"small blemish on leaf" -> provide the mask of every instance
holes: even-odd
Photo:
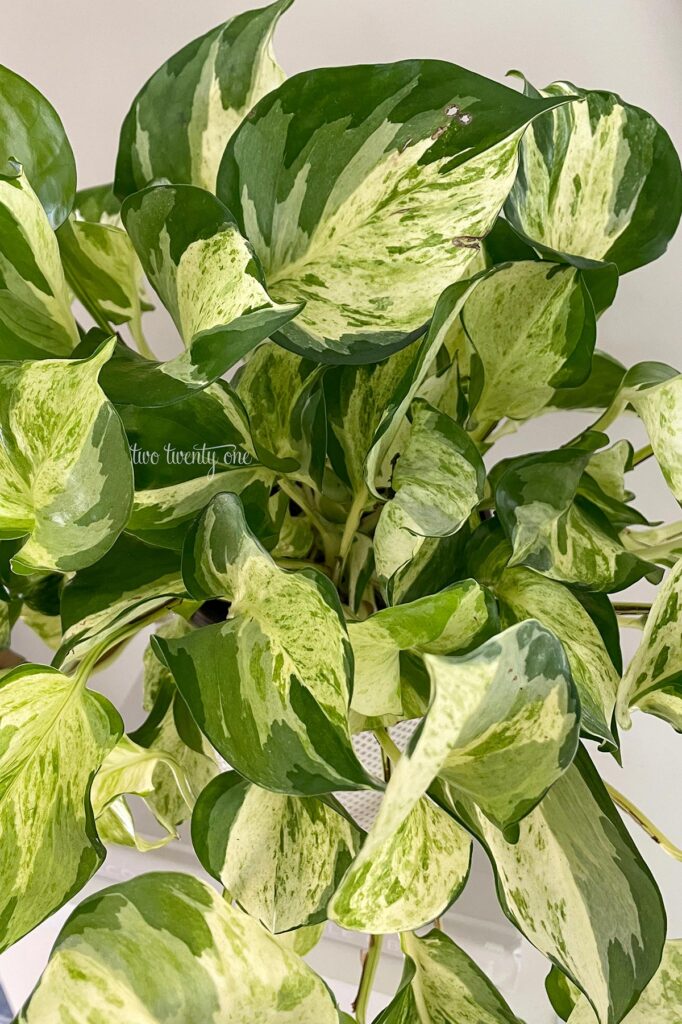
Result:
[[[465,248],[478,250],[480,247],[481,238],[477,236],[465,235],[455,237],[451,240],[451,244],[455,247],[460,248]]]

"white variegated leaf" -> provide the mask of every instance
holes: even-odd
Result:
[[[631,726],[630,708],[635,707],[669,721],[678,732],[682,732],[682,559],[670,571],[662,586],[650,611],[640,643],[623,679],[618,697],[618,723],[625,729]]]
[[[353,656],[336,591],[325,576],[312,570],[289,572],[280,569],[249,530],[239,498],[226,493],[214,499],[188,535],[183,556],[183,575],[190,594],[196,598],[227,597],[231,604],[228,619],[176,640],[153,639],[154,648],[168,666],[199,727],[224,758],[249,780],[271,791],[309,797],[338,790],[377,787],[359,763],[352,749],[348,721]]]
[[[587,753],[581,749],[571,767],[550,789],[540,804],[519,823],[518,834],[509,843],[471,801],[444,784],[440,788],[444,806],[451,806],[485,846],[495,871],[499,898],[506,915],[541,952],[548,957],[585,993],[596,1010],[599,1024],[619,1024],[658,968],[666,930],[665,913],[657,886],[617,812]]]
[[[326,919],[327,904],[360,846],[361,836],[332,798],[295,797],[269,792],[242,779],[236,772],[220,775],[201,794],[192,818],[192,841],[198,856],[207,871],[221,881],[227,893],[251,916],[259,920],[270,932],[279,933],[318,923]]]
[[[488,595],[474,580],[466,580],[438,593],[412,602],[383,609],[361,621],[349,623],[348,629],[354,655],[355,671],[351,708],[358,715],[370,718],[393,716],[395,720],[403,715],[400,656],[402,651],[421,653],[450,654],[460,652],[477,645],[492,629],[494,621],[492,604]]]
[[[58,937],[49,963],[32,996],[17,1018],[17,1024],[92,1024],[94,1013],[110,1024],[196,1024],[200,1021],[248,1022],[252,1024],[338,1024],[338,1012],[326,986],[298,956],[284,948],[256,922],[231,906],[203,881],[188,875],[167,872],[143,875],[105,890],[83,902],[70,917]]]
[[[28,573],[39,569],[76,570],[94,562],[108,551],[127,522],[132,502],[132,470],[129,450],[121,421],[97,383],[100,371],[113,351],[113,340],[100,347],[92,358],[81,360],[50,359],[0,364],[0,536],[27,539],[13,560],[14,572]]]
[[[296,76],[261,101],[228,143],[218,176],[218,195],[234,214],[262,263],[269,291],[280,302],[307,304],[296,323],[283,328],[279,342],[319,362],[372,363],[410,342],[427,321],[443,288],[466,274],[511,187],[516,171],[518,143],[531,119],[565,99],[530,99],[447,62],[422,60],[393,64],[316,70]]]
[[[542,248],[589,259],[615,262],[622,274],[658,258],[664,251],[678,224],[682,210],[682,176],[679,159],[666,132],[650,114],[623,101],[614,93],[582,90],[569,82],[555,82],[540,93],[528,85],[525,94],[537,97],[577,96],[581,100],[562,106],[538,119],[523,139],[519,174],[505,211],[512,224]]]
[[[402,793],[388,791],[377,818],[362,848],[343,879],[329,906],[329,918],[346,929],[381,934],[418,928],[437,918],[459,896],[468,876],[471,857],[471,841],[466,832],[444,811],[425,796],[415,796],[410,787],[403,784]]]
[[[0,871],[4,882],[0,896],[0,949],[5,949],[51,914],[81,889],[102,863],[105,854],[96,833],[89,795],[91,780],[122,730],[121,718],[108,701],[85,688],[83,676],[69,677],[41,665],[23,665],[8,672],[0,682]]]
[[[661,964],[653,979],[646,988],[634,1007],[623,1020],[623,1024],[678,1024],[682,1019],[682,940],[672,940],[666,943]],[[576,1006],[567,1024],[599,1024],[599,1020],[587,999],[583,997]]]
[[[482,432],[504,417],[521,421],[536,416],[552,400],[556,386],[582,383],[589,373],[596,332],[594,309],[578,270],[572,266],[536,261],[520,261],[498,267],[484,278],[466,301],[461,319],[476,356],[472,359],[469,392],[469,426]]]
[[[265,7],[239,14],[190,43],[164,63],[151,77],[137,95],[122,127],[116,170],[115,190],[121,199],[155,181],[192,184],[214,191],[219,163],[228,140],[258,100],[284,81],[284,74],[275,61],[272,50],[272,35],[279,17],[291,6],[292,0],[279,0]]]
[[[682,501],[682,375],[675,375],[649,386],[626,388],[625,394],[643,422],[648,433],[652,448],[670,489],[678,501]]]
[[[459,1024],[522,1024],[487,977],[469,956],[441,931],[434,930],[422,937],[407,932],[400,938],[406,958],[404,973],[399,989],[391,1003],[376,1020],[375,1024],[446,1024],[455,1021]]]
[[[79,342],[79,334],[71,309],[71,297],[64,277],[57,240],[46,214],[24,173],[12,178],[0,178],[0,359],[41,358],[45,356],[68,356]]]
[[[417,556],[425,538],[452,536],[464,524],[482,497],[485,478],[485,469],[478,450],[463,428],[420,398],[413,403],[412,427],[406,445],[395,466],[392,481],[395,496],[383,508],[375,533],[375,562],[379,579],[390,589],[391,579]]]
[[[619,683],[619,675],[610,658],[598,629],[579,601],[568,588],[524,567],[505,569],[493,589],[516,619],[537,618],[558,637],[565,649],[574,682],[580,698],[582,731],[608,743],[615,743],[612,723]]]

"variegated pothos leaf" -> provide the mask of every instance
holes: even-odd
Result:
[[[201,794],[192,818],[192,840],[196,852],[207,871],[221,881],[227,893],[251,916],[259,920],[270,932],[279,933],[318,923],[326,919],[327,905],[360,845],[362,835],[332,798],[298,797],[273,793],[249,783],[235,772],[220,775]]]
[[[258,100],[284,81],[284,74],[275,61],[272,51],[272,35],[279,17],[291,6],[292,0],[278,0],[265,7],[241,13],[188,44],[160,67],[138,93],[122,127],[116,169],[115,190],[121,199],[156,181],[191,184],[214,191],[219,164],[228,140]]]
[[[249,530],[239,498],[227,493],[215,497],[188,535],[183,556],[183,577],[190,594],[198,598],[226,596],[231,603],[229,619],[176,640],[152,639],[153,646],[168,666],[197,723],[213,745],[242,775],[264,788],[291,795],[313,796],[338,790],[376,786],[357,760],[351,745],[348,718],[352,672],[352,652],[336,591],[325,577],[314,571],[287,572],[279,568]]]
[[[218,175],[218,196],[234,214],[262,263],[269,291],[278,302],[307,303],[296,323],[283,328],[278,341],[315,361],[357,364],[376,361],[414,340],[426,322],[443,287],[465,275],[508,193],[516,171],[518,143],[528,122],[566,98],[530,99],[447,62],[422,60],[383,65],[325,69],[300,74],[263,99],[229,141]]]
[[[66,676],[51,668],[29,664],[13,669],[0,680],[0,867],[4,884],[0,898],[0,949],[4,949],[35,927],[80,890],[103,862],[105,852],[96,834],[89,793],[92,778],[123,729],[119,715],[106,699],[85,689],[83,678]]]
[[[623,1024],[677,1024],[682,1018],[682,940],[676,939],[667,942],[664,948],[661,964],[653,979],[645,989],[634,1007],[623,1020]],[[576,1006],[567,1024],[599,1024],[599,1020],[587,999],[583,997]]]
[[[13,560],[14,572],[28,573],[37,569],[75,570],[91,564],[107,552],[125,526],[132,506],[132,468],[128,446],[120,419],[97,383],[99,372],[112,353],[113,340],[86,360],[43,360],[0,364],[0,537],[29,537]]]
[[[59,935],[49,963],[37,987],[17,1019],[17,1024],[36,1024],[49,1019],[59,1024],[88,1024],[94,1011],[111,1024],[130,1024],[134,1019],[155,1024],[195,1024],[200,1020],[248,1021],[254,1024],[338,1024],[338,1012],[326,986],[298,956],[284,948],[257,923],[227,903],[203,881],[188,875],[167,872],[143,875],[89,897],[74,911]]]

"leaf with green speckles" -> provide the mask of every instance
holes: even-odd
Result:
[[[623,398],[631,403],[646,428],[654,454],[671,491],[678,501],[682,502],[682,392],[682,375],[678,375],[670,368],[661,363],[635,365],[628,373],[623,382]]]
[[[513,1013],[493,984],[469,956],[441,931],[434,930],[421,937],[406,932],[401,938],[406,960],[401,984],[392,1002],[376,1019],[374,1024],[439,1024],[448,1024],[455,1021],[459,1024],[524,1024]]]
[[[495,871],[498,895],[503,911],[528,940],[555,963],[586,994],[597,1011],[599,1024],[618,1024],[657,970],[665,938],[666,920],[660,893],[585,750],[580,749],[571,767],[549,790],[540,804],[519,823],[518,835],[509,843],[467,796],[441,782],[434,794],[443,806],[452,808],[460,820],[482,841]]]
[[[222,883],[230,897],[247,913],[261,922],[271,932],[278,934],[326,920],[328,903],[360,845],[362,835],[332,798],[298,797],[269,792],[249,783],[234,771],[214,779],[199,797],[192,819],[192,841],[196,852],[205,869]]]
[[[189,875],[167,872],[144,875],[101,891],[81,903],[60,932],[47,967],[33,993],[17,1018],[17,1024],[35,1024],[49,1020],[61,1024],[89,1024],[95,1012],[112,1024],[126,1024],[140,1020],[154,1024],[196,1024],[200,1021],[247,1021],[251,1024],[338,1024],[338,1011],[326,986],[297,955],[284,948],[257,923],[225,901],[204,882]]]
[[[0,359],[33,359],[48,356],[68,356],[79,342],[79,334],[71,309],[71,299],[61,263],[58,243],[47,216],[24,173],[8,178],[0,176]],[[2,122],[2,72],[0,68],[0,127]]]
[[[327,578],[313,569],[290,573],[279,568],[249,530],[239,498],[227,493],[214,498],[188,535],[183,554],[183,575],[188,592],[195,598],[225,597],[231,602],[229,619],[176,640],[152,639],[155,650],[167,665],[196,722],[219,753],[246,778],[272,792],[311,797],[338,790],[378,787],[356,759],[351,745],[348,718],[352,678],[352,653],[337,593]]]
[[[329,906],[329,918],[346,929],[381,934],[418,928],[434,920],[448,908],[462,891],[469,873],[471,858],[471,841],[467,833],[439,807],[426,796],[414,796],[409,787],[404,787],[402,796],[387,795],[361,850],[349,868]]]
[[[624,102],[615,93],[581,90],[569,82],[555,82],[540,93],[527,84],[526,94],[535,98],[577,96],[581,100],[558,107],[536,120],[522,142],[519,173],[505,208],[506,217],[538,248],[579,257],[615,263],[622,274],[662,256],[675,231],[682,211],[682,173],[678,156],[667,133],[648,112]]]
[[[672,940],[666,942],[660,967],[634,1007],[623,1020],[623,1024],[678,1024],[682,1017],[682,940]],[[583,997],[577,1005],[569,1019],[569,1024],[599,1024],[599,1020],[588,1000]]]
[[[120,419],[97,383],[99,372],[112,352],[113,340],[85,360],[43,360],[0,364],[0,536],[7,538],[28,537],[12,561],[14,572],[29,573],[39,569],[69,571],[89,566],[108,551],[126,524],[131,509],[133,481],[130,454]]]
[[[469,429],[486,430],[504,417],[522,421],[537,416],[552,399],[556,387],[581,385],[589,375],[596,334],[594,308],[580,271],[573,267],[554,263],[521,261],[498,267],[484,278],[467,299],[462,314],[462,321],[473,351],[469,392]]]
[[[492,227],[516,175],[518,145],[528,123],[566,98],[532,99],[443,60],[415,60],[392,64],[323,69],[300,73],[264,98],[229,140],[218,174],[217,194],[235,216],[262,263],[269,292],[278,302],[307,303],[297,320],[283,328],[276,341],[302,355],[320,362],[359,364],[378,361],[413,341],[423,329],[443,288],[468,274],[483,238]]]
[[[325,464],[327,424],[321,368],[271,342],[265,342],[251,354],[232,382],[236,396],[243,404],[248,417],[252,441],[260,463],[312,486],[320,485]]]
[[[637,708],[661,718],[671,724],[678,732],[682,732],[682,641],[680,635],[680,624],[682,620],[682,559],[670,571],[661,588],[649,613],[640,644],[623,678],[618,696],[618,719],[621,726],[626,729],[631,727],[631,708]]]
[[[46,98],[33,86],[19,75],[0,65],[0,178],[17,178],[20,165],[44,209],[49,225],[55,230],[67,218],[73,205],[76,189],[76,169],[74,155],[58,115]]]
[[[595,478],[586,475],[594,450],[589,446],[571,447],[517,458],[501,464],[495,482],[495,493],[498,515],[513,548],[510,565],[525,565],[551,578],[589,590],[611,592],[621,590],[643,577],[657,583],[662,572],[654,565],[625,548],[614,525],[614,509],[628,518],[627,507],[602,492],[595,497],[586,487]]]
[[[262,275],[251,247],[241,234],[230,212],[212,193],[191,185],[157,185],[130,196],[122,206],[122,219],[146,274],[173,319],[185,345],[185,352],[164,363],[130,359],[118,369],[127,376],[118,384],[122,395],[116,401],[125,401],[124,385],[139,392],[135,402],[143,404],[160,404],[181,399],[183,395],[217,380],[257,345],[286,324],[301,311],[301,303],[274,303],[263,286]]]
[[[413,419],[408,439],[393,472],[392,485],[395,495],[383,508],[375,531],[375,562],[378,576],[389,595],[402,568],[417,558],[425,539],[453,535],[466,522],[482,497],[485,480],[485,469],[476,445],[457,423],[422,400],[417,398],[413,404]]]
[[[188,44],[166,61],[148,80],[136,97],[122,127],[117,160],[115,190],[121,199],[156,181],[192,184],[214,191],[219,163],[228,140],[259,99],[284,81],[284,74],[276,62],[272,50],[272,36],[280,16],[291,6],[292,0],[278,0],[268,6],[239,14]]]
[[[27,933],[79,891],[101,865],[105,854],[96,832],[89,794],[92,778],[123,729],[119,715],[106,699],[85,689],[81,678],[69,678],[52,668],[31,664],[13,669],[0,680],[0,869],[4,883],[0,897],[0,949],[5,949]]]
[[[353,650],[355,666],[353,695],[350,707],[356,716],[373,720],[370,727],[382,724],[392,724],[405,716],[401,688],[401,652],[449,654],[462,652],[476,646],[493,633],[497,624],[497,616],[491,596],[473,580],[465,580],[442,591],[405,604],[385,608],[361,621],[349,623],[348,630]]]

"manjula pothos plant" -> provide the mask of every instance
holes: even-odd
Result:
[[[661,256],[681,217],[682,175],[670,138],[651,115],[610,93],[557,82],[544,89],[506,87],[450,63],[431,60],[313,70],[285,81],[270,48],[273,28],[292,0],[283,0],[223,23],[170,58],[139,92],[122,127],[114,184],[77,192],[74,158],[58,115],[38,90],[9,70],[0,69],[0,510],[3,647],[19,616],[54,647],[53,664],[7,668],[0,684],[0,944],[8,947],[79,893],[115,842],[144,850],[168,840],[188,818],[197,859],[224,889],[180,872],[144,874],[81,901],[57,940],[49,965],[17,1021],[188,1024],[364,1024],[383,934],[399,932],[405,959],[403,981],[376,1024],[519,1024],[489,979],[437,924],[466,884],[473,844],[489,855],[503,913],[549,960],[547,990],[557,1013],[575,1024],[672,1024],[682,1019],[682,946],[669,940],[660,892],[614,805],[629,809],[673,855],[680,852],[598,774],[637,709],[682,726],[682,524],[653,525],[631,505],[637,464],[653,456],[675,497],[682,500],[682,375],[658,362],[626,367],[595,347],[597,319],[613,302],[619,277]],[[352,1019],[303,959],[329,920],[370,937]],[[151,622],[157,626],[144,659],[144,724],[127,735],[118,711],[97,690],[96,669]],[[554,450],[496,459],[494,442],[519,424],[554,410],[582,410],[586,428]],[[183,342],[180,355],[158,360],[142,334],[146,278],[172,317]],[[366,833],[343,803],[354,790],[381,793],[380,810]],[[638,452],[617,434],[623,412],[640,417],[650,442]],[[617,629],[624,622],[643,628],[639,650],[624,673]],[[372,733],[383,754],[383,774],[360,761],[353,737]],[[136,825],[130,794],[144,798],[163,836],[151,837]],[[642,578],[662,585],[652,605],[617,598]],[[390,729],[405,720],[416,724],[407,745]]]

